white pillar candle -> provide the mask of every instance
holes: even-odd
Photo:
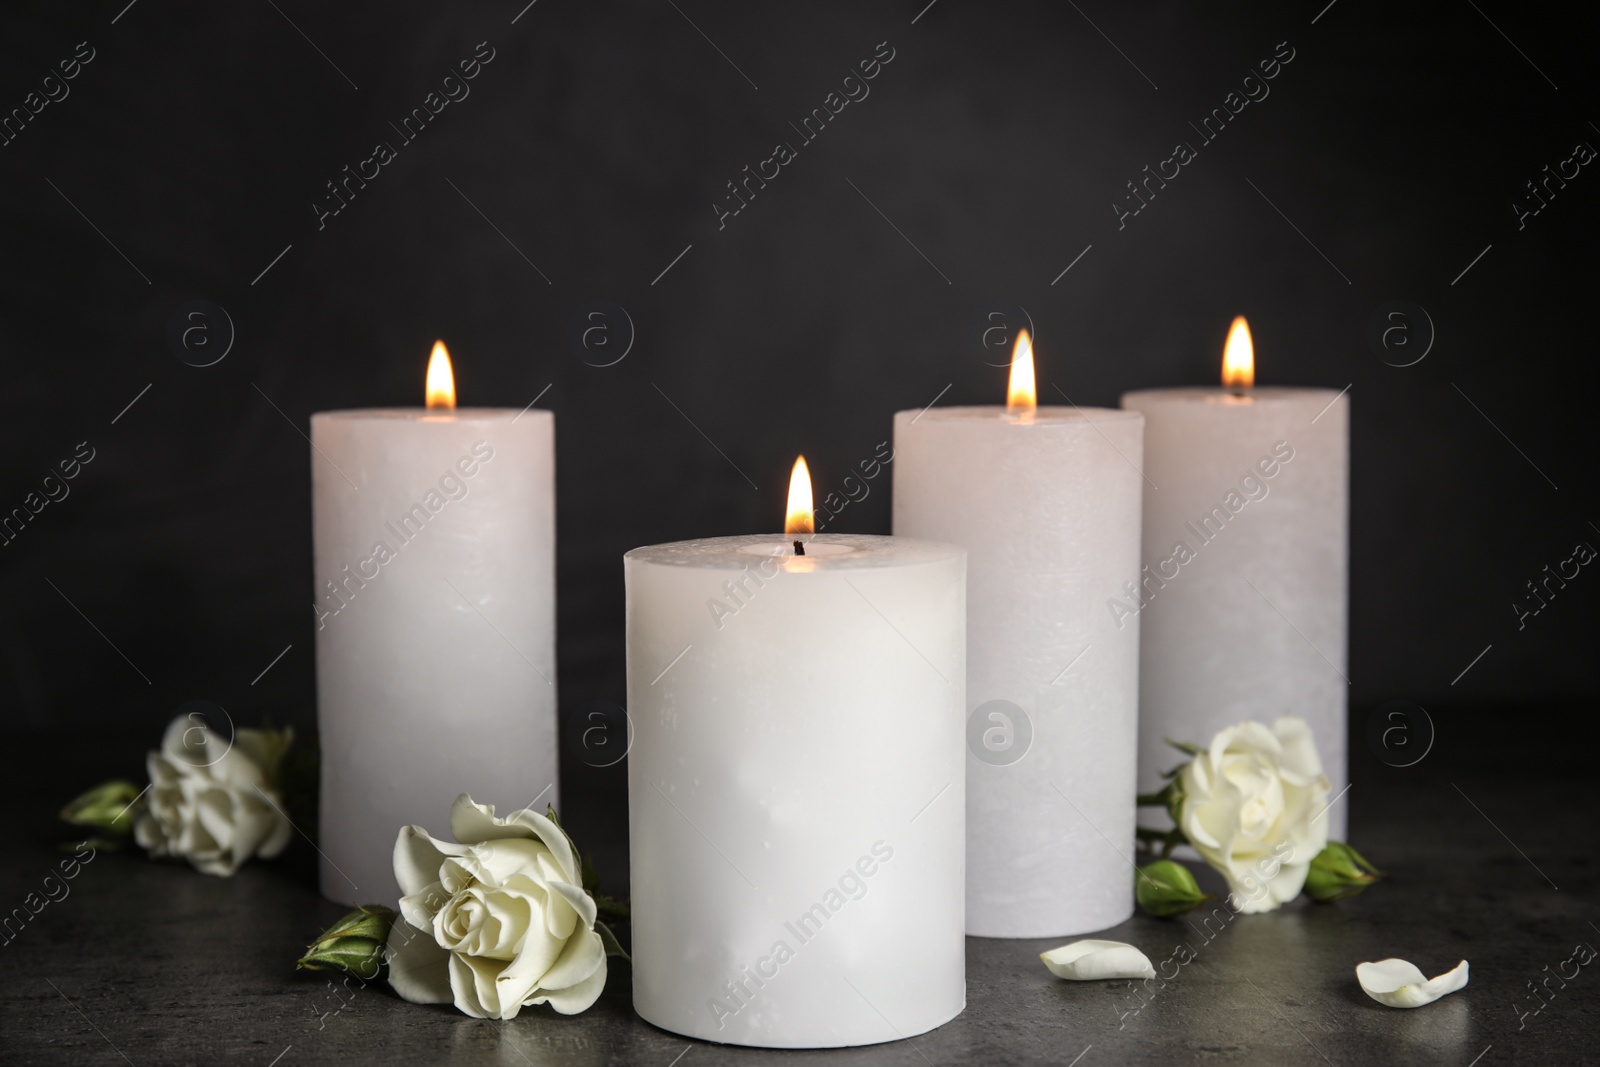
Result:
[[[322,894],[350,904],[397,900],[391,860],[395,835],[402,824],[436,825],[463,791],[506,812],[556,802],[557,750],[554,627],[554,418],[540,410],[431,408],[321,412],[311,419],[319,726],[321,757],[320,838]]]
[[[1142,418],[1119,410],[1031,406],[1032,362],[1024,333],[1013,363],[1015,385],[1026,367],[1027,402],[1013,407],[957,407],[898,412],[895,419],[893,532],[957,543],[968,549],[967,766],[967,933],[993,937],[1063,936],[1108,928],[1132,914],[1139,627],[1115,627],[1103,603],[1138,565]]]
[[[964,1008],[962,692],[965,644],[964,557],[954,546],[878,536],[831,535],[808,542],[800,559],[784,535],[750,535],[637,548],[626,554],[628,696],[634,736],[629,761],[634,1007],[646,1021],[670,1031],[710,1041],[767,1047],[808,1048],[871,1044],[920,1034],[953,1018]]]
[[[1162,787],[1161,773],[1184,760],[1164,739],[1206,744],[1219,729],[1247,719],[1269,722],[1288,714],[1310,723],[1336,798],[1347,782],[1346,727],[1348,685],[1346,652],[1349,399],[1333,389],[1252,387],[1244,369],[1248,332],[1240,318],[1228,341],[1239,384],[1231,388],[1184,388],[1131,392],[1122,398],[1123,407],[1143,413],[1146,421],[1146,476],[1142,569],[1105,608],[1123,621],[1140,623],[1142,644],[1140,786],[1148,792]],[[1344,839],[1347,804],[1330,807],[1330,836]]]

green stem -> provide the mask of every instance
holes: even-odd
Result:
[[[1167,795],[1166,790],[1153,793],[1141,793],[1136,795],[1136,805],[1141,806],[1154,806],[1165,807],[1167,803]]]
[[[1142,827],[1136,827],[1136,838],[1138,842],[1153,845],[1159,842],[1165,842],[1171,832]]]

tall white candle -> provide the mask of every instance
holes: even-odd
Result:
[[[1143,567],[1119,596],[1102,608],[1128,624],[1138,619],[1142,640],[1140,786],[1148,792],[1162,787],[1161,773],[1184,759],[1164,739],[1205,743],[1221,728],[1249,718],[1269,723],[1283,714],[1304,718],[1311,725],[1336,798],[1347,782],[1346,727],[1348,685],[1346,652],[1349,399],[1333,389],[1253,387],[1253,355],[1242,317],[1230,334],[1229,351],[1238,384],[1231,388],[1184,388],[1131,392],[1122,398],[1123,407],[1143,413],[1146,421],[1146,474]],[[1347,804],[1336,803],[1329,809],[1329,835],[1344,838]]]
[[[397,899],[392,869],[393,837],[401,825],[436,823],[462,791],[505,811],[556,802],[557,750],[554,627],[554,418],[544,410],[432,408],[322,412],[311,419],[319,726],[321,753],[320,840],[322,893],[349,904]]]
[[[968,550],[967,771],[967,933],[995,937],[1061,936],[1105,929],[1132,913],[1139,630],[1137,625],[1117,628],[1107,616],[1103,602],[1138,565],[1142,417],[1118,410],[1032,406],[1032,360],[1024,333],[1014,360],[1013,405],[900,411],[895,418],[893,531],[960,544]]]
[[[634,737],[629,761],[634,1007],[645,1020],[673,1032],[716,1042],[790,1048],[862,1045],[917,1035],[950,1020],[964,1007],[962,694],[965,644],[964,557],[958,547],[880,536],[829,535],[809,542],[801,559],[783,534],[704,539],[637,549],[626,554],[628,694]]]

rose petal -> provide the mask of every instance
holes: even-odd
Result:
[[[292,838],[292,826],[288,818],[280,813],[275,813],[275,823],[271,832],[258,848],[257,855],[266,859],[274,858],[286,848]]]
[[[265,794],[252,790],[245,795],[235,795],[233,806],[234,830],[234,850],[242,862],[258,852],[275,831],[279,821],[279,814]]]
[[[402,896],[398,903],[398,911],[405,920],[420,929],[433,930],[435,914],[450,900],[450,895],[436,882],[419,890],[415,893]]]
[[[1285,778],[1295,784],[1306,784],[1313,781],[1323,774],[1324,770],[1315,742],[1314,734],[1309,724],[1303,719],[1286,716],[1276,720],[1273,728],[1282,748],[1281,768]]]
[[[521,950],[500,975],[500,996],[503,1002],[514,1000],[519,1003],[526,1001],[530,993],[542,984],[547,975],[571,948],[573,942],[585,936],[581,933],[565,941],[550,936],[539,927],[528,927],[522,939]]]
[[[164,732],[161,744],[161,753],[172,758],[181,760],[192,753],[185,743],[185,734],[190,727],[198,725],[196,721],[185,715],[178,715],[171,720]],[[202,735],[196,734],[195,740],[200,741]],[[205,733],[211,732],[204,727],[199,727]]]
[[[256,787],[266,787],[268,783],[262,767],[237,747],[225,748],[230,742],[210,735],[205,750],[189,757],[196,762],[191,771],[243,793],[253,793]],[[219,751],[224,751],[220,758],[214,754]]]
[[[394,849],[393,860],[395,877],[403,895],[413,895],[440,880],[440,870],[447,856],[462,856],[469,850],[464,846],[436,840],[422,827],[415,825],[401,827]]]
[[[219,877],[229,877],[236,873],[239,864],[235,862],[230,854],[222,853],[213,853],[209,854],[195,854],[188,857],[193,867],[202,873]]]
[[[551,881],[548,886],[553,898],[559,898],[569,905],[571,910],[555,907],[549,908],[548,919],[550,934],[559,937],[569,936],[573,929],[573,913],[576,913],[576,922],[591,930],[597,918],[597,908],[592,898],[579,887],[561,881]]]
[[[1425,1005],[1467,986],[1470,968],[1464,959],[1452,970],[1428,980],[1415,965],[1407,961],[1393,958],[1377,962],[1364,962],[1357,965],[1356,974],[1363,991],[1375,1001],[1393,1008],[1413,1008]]]
[[[397,994],[409,1002],[424,1004],[450,1003],[453,999],[449,970],[449,953],[438,945],[430,933],[403,920],[393,923],[387,945],[388,981]]]
[[[480,881],[501,885],[516,873],[539,870],[542,858],[548,855],[548,850],[537,838],[511,837],[488,840],[471,845],[469,854],[456,861],[465,870]]]
[[[597,968],[604,968],[605,958],[604,944],[599,935],[591,931],[583,931],[576,934],[568,940],[563,952],[539,979],[539,986],[544,990],[559,990],[573,987],[588,979]]]
[[[581,881],[575,858],[565,833],[545,816],[524,808],[505,818],[496,818],[494,805],[477,804],[468,794],[461,794],[452,806],[451,827],[456,840],[465,844],[478,844],[486,841],[517,837],[538,839],[547,847],[558,865],[571,882]]]
[[[503,961],[488,960],[451,952],[449,959],[449,971],[455,1006],[464,1013],[479,1018],[513,1019],[522,1007],[520,1001],[502,1001],[498,992],[496,979],[509,964]]]
[[[1040,954],[1041,959],[1052,974],[1060,978],[1075,980],[1133,979],[1154,978],[1156,973],[1148,957],[1134,946],[1122,942],[1089,939],[1067,944]]]
[[[547,1003],[559,1013],[572,1015],[585,1011],[597,1001],[605,985],[607,976],[607,960],[602,951],[598,968],[589,977],[575,985],[560,990],[544,990],[529,1003],[535,1005]]]

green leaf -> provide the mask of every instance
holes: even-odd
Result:
[[[1162,789],[1153,793],[1140,793],[1136,795],[1136,806],[1152,806],[1167,807],[1172,793],[1176,785],[1176,782],[1170,782]]]
[[[1165,843],[1171,830],[1162,830],[1146,827],[1136,827],[1136,845],[1140,848],[1153,850],[1156,845]]]
[[[596,921],[594,928],[596,932],[600,936],[606,955],[611,956],[618,956],[631,962],[631,956],[624,950],[615,936],[608,926],[602,922]]]
[[[317,971],[339,971],[367,980],[378,977],[385,964],[385,951],[390,931],[396,919],[396,911],[380,905],[363,905],[341,917],[312,943],[296,964],[297,969]]]
[[[1137,869],[1136,884],[1136,898],[1140,906],[1151,915],[1164,918],[1180,915],[1193,910],[1213,897],[1202,893],[1193,875],[1188,869],[1173,861],[1163,859]]]
[[[628,921],[631,917],[631,907],[629,902],[602,895],[591,895],[597,906],[598,913],[601,919],[613,922]]]
[[[286,755],[293,745],[294,732],[291,726],[278,729],[264,728],[241,728],[235,731],[235,736],[243,748],[258,760],[269,784],[275,787],[279,785],[281,769]]]
[[[67,804],[58,815],[63,821],[76,826],[85,826],[116,834],[125,834],[130,831],[135,814],[134,805],[142,793],[141,788],[130,781],[118,779],[103,783],[84,792]]]
[[[283,799],[284,810],[295,826],[315,840],[319,825],[318,808],[320,785],[320,761],[319,740],[316,734],[311,734],[284,753],[280,762],[277,779],[273,782]]]
[[[1193,743],[1185,742],[1180,742],[1167,738],[1166,743],[1192,757],[1197,756],[1204,750],[1201,747]]]

